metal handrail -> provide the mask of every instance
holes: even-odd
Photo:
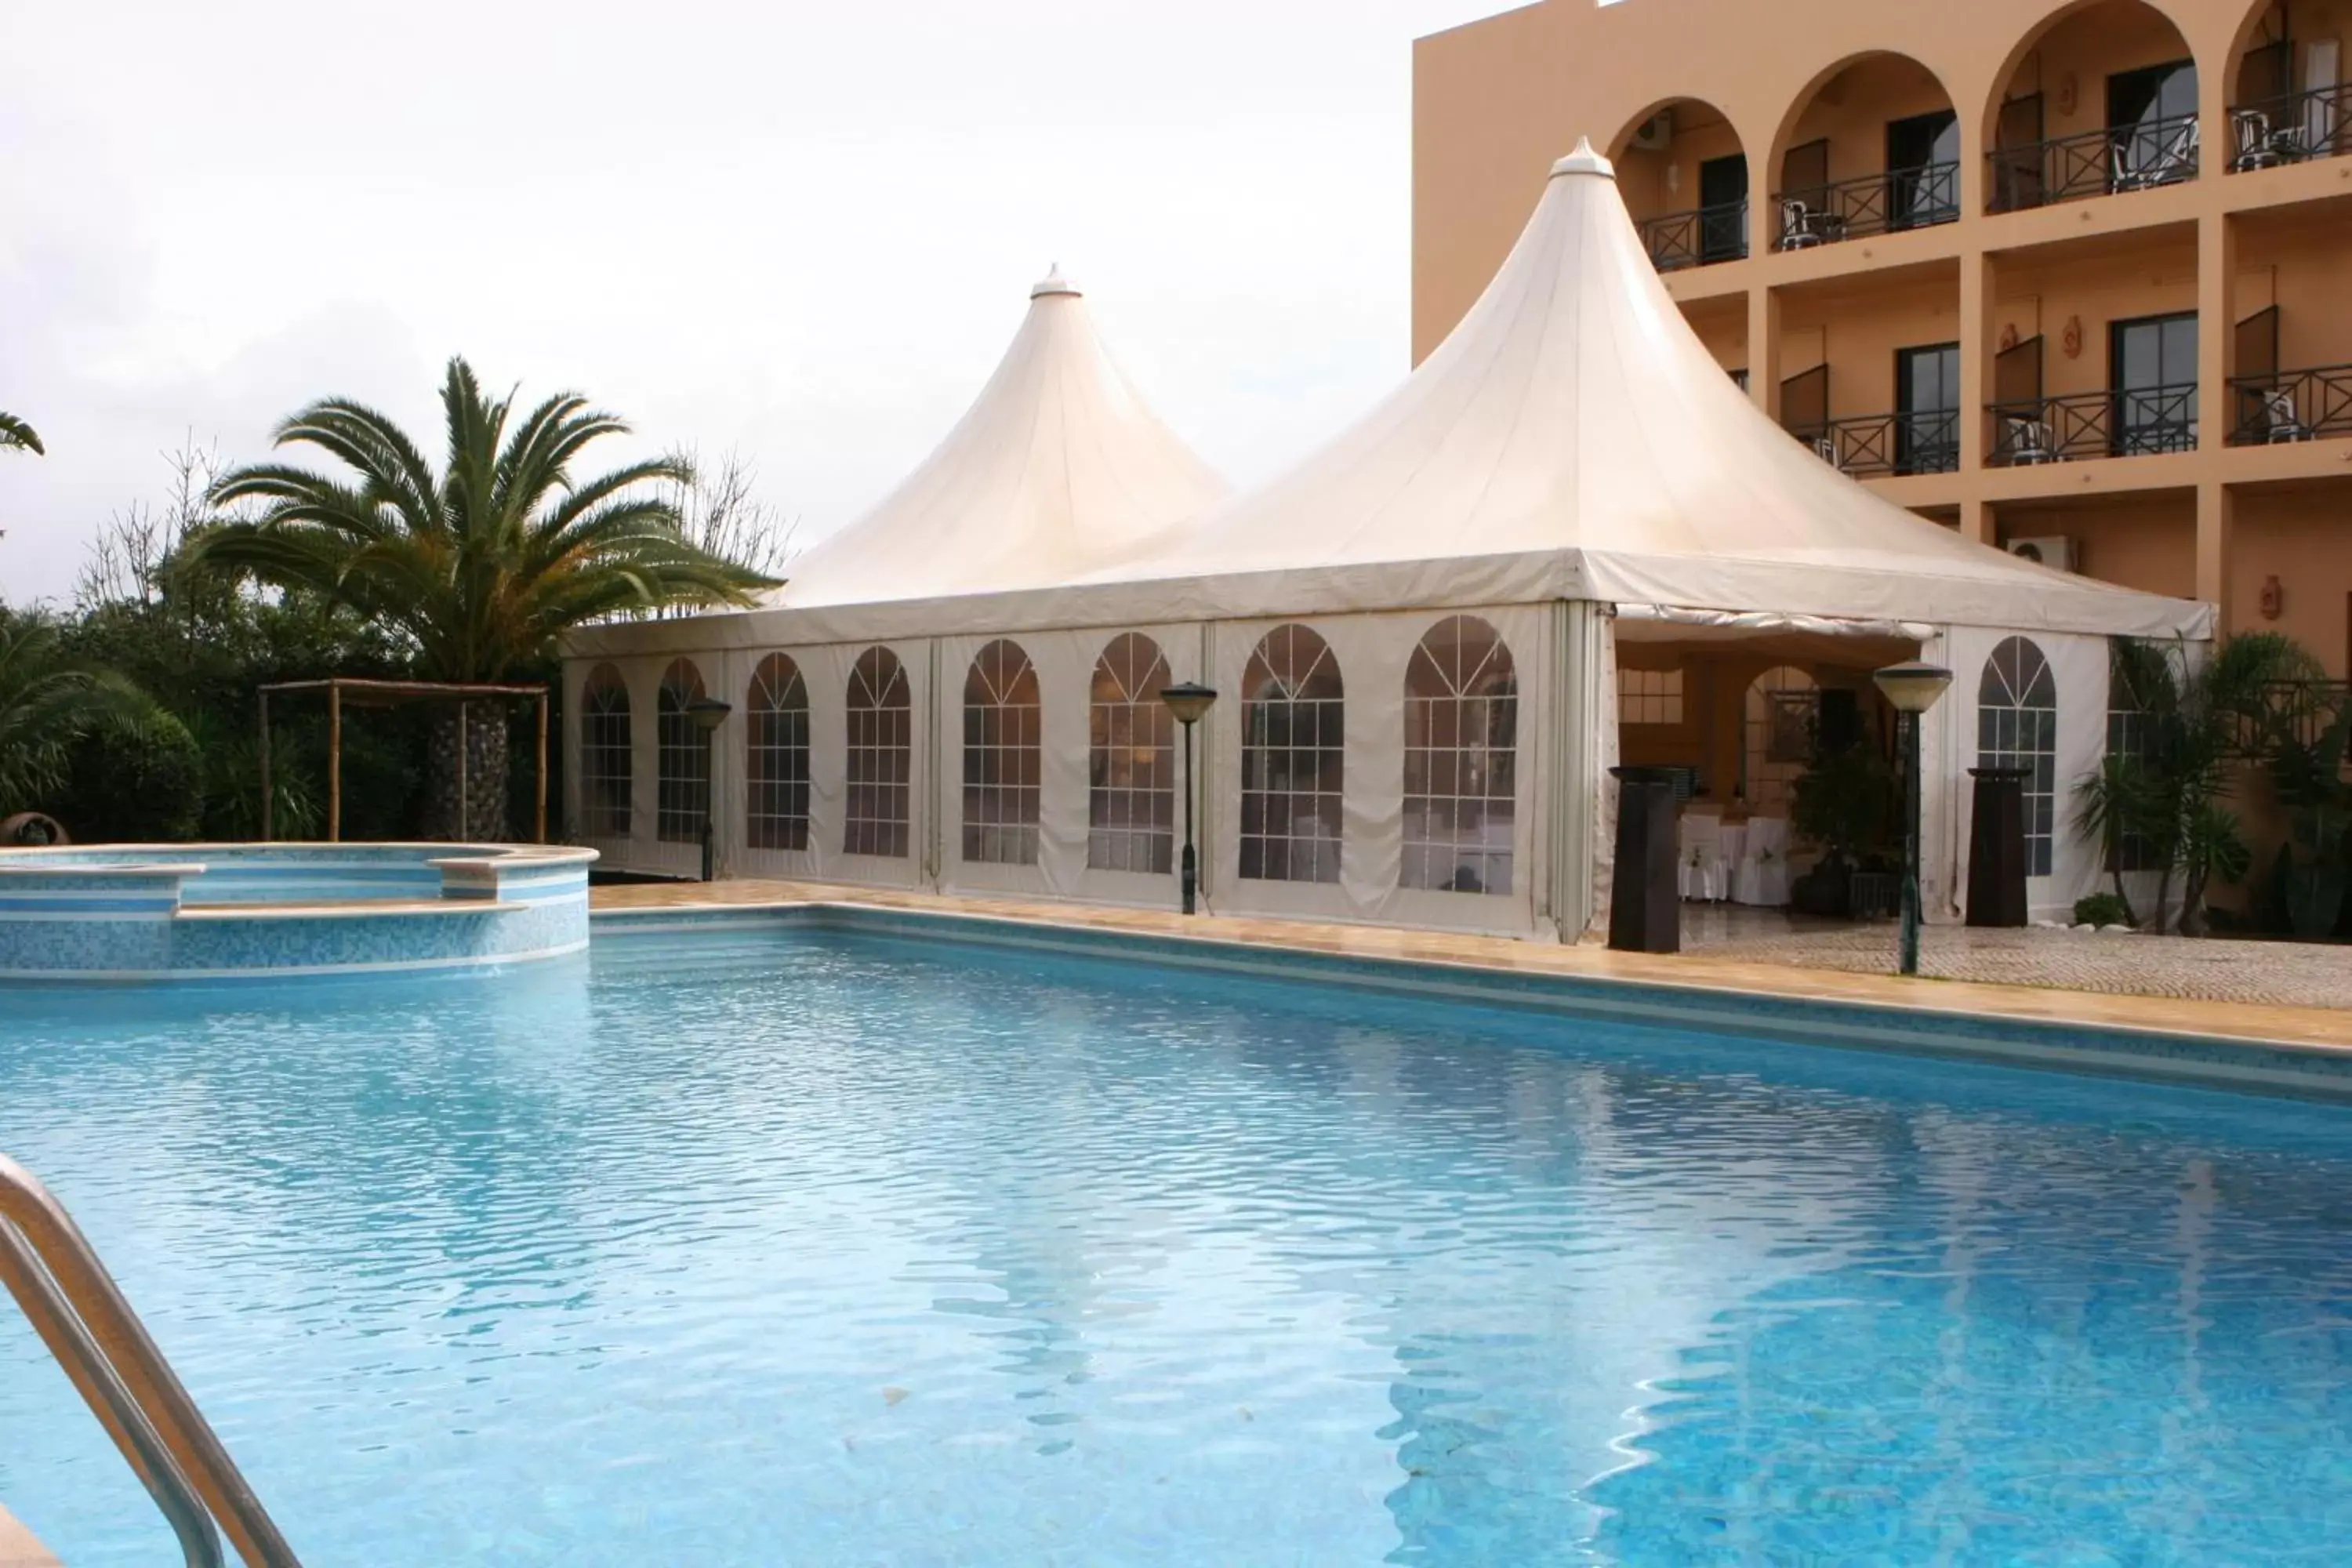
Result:
[[[1991,177],[1989,210],[1997,213],[2022,210],[2080,199],[2159,187],[2195,179],[2200,169],[2199,121],[2194,114],[2137,121],[2132,124],[1997,149],[1986,154]]]
[[[2234,417],[2229,440],[2233,445],[2294,443],[2352,435],[2352,365],[2330,365],[2277,372],[2263,375],[2236,376],[2230,379]]]
[[[191,1568],[217,1568],[222,1562],[215,1523],[249,1568],[299,1568],[299,1561],[72,1218],[45,1185],[16,1162],[0,1154],[0,1278],[170,1522]]]
[[[1840,470],[1856,478],[1946,473],[1957,469],[1959,413],[1958,409],[1902,412],[1840,418],[1791,428],[1793,433]]]
[[[1772,193],[1778,211],[1777,245],[1783,251],[1957,221],[1959,216],[1958,163],[1933,163]]]
[[[2231,168],[2237,173],[2352,153],[2352,83],[2335,84],[2232,106],[2231,110],[2236,147]]]
[[[1748,202],[1741,200],[1643,219],[1637,225],[1655,269],[1662,272],[1745,258],[1748,253]]]
[[[2198,388],[2190,383],[2047,396],[2025,401],[1988,404],[1994,427],[1989,462],[1993,467],[2026,466],[2044,462],[2164,454],[2192,450],[2197,444]]]

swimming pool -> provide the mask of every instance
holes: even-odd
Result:
[[[79,1217],[306,1562],[333,1563],[1354,1563],[2314,1561],[2352,1535],[2352,1111],[2330,1106],[1747,1039],[825,927],[620,935],[487,986],[440,978],[31,995],[0,1018],[0,1144],[46,1177]],[[0,1496],[76,1568],[170,1559],[163,1525],[20,1321],[0,1313]]]

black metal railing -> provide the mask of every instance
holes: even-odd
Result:
[[[1748,205],[1744,200],[1641,220],[1639,226],[1644,245],[1656,270],[1663,272],[1745,258],[1748,254]]]
[[[2232,417],[2230,438],[2231,445],[2283,444],[2352,436],[2352,365],[2336,365],[2231,378],[2230,382]]]
[[[2352,83],[2340,83],[2233,107],[2231,112],[2234,146],[2231,167],[2234,173],[2352,153]]]
[[[2016,467],[2072,460],[2192,451],[2198,439],[2197,388],[2192,383],[2144,388],[2122,389],[1988,405],[1993,426],[1990,462],[1993,466]]]
[[[1783,250],[1800,249],[1853,238],[1956,221],[1959,215],[1958,164],[1947,163],[1895,170],[1821,185],[1780,191],[1773,196],[1778,210],[1777,246]]]
[[[1841,471],[1857,478],[1900,476],[1952,472],[1958,467],[1958,414],[1955,409],[1855,416],[1793,427],[1790,433]]]
[[[2252,710],[2227,716],[2231,750],[2242,759],[2258,759],[2273,754],[2274,742],[2283,735],[2304,746],[2314,745],[2352,700],[2352,685],[2341,680],[2323,679],[2269,682],[2260,688]]]
[[[1989,211],[2006,212],[2180,183],[2194,178],[2199,171],[2199,122],[2195,115],[2182,115],[1998,150],[1988,154],[1990,182]]]

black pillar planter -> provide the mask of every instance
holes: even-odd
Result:
[[[1676,952],[1680,946],[1680,919],[1676,856],[1676,812],[1671,771],[1658,768],[1620,767],[1610,770],[1620,784],[1615,847],[1615,871],[1610,914],[1609,946],[1622,952]]]
[[[2028,924],[2024,784],[2028,771],[2017,768],[1970,768],[1974,784],[1969,868],[1966,924],[1971,927],[2021,928]]]

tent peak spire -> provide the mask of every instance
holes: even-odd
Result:
[[[1080,296],[1083,292],[1075,283],[1064,278],[1059,269],[1057,262],[1050,266],[1047,276],[1033,287],[1029,294],[1033,300],[1051,296]]]
[[[1613,179],[1614,172],[1612,163],[1594,150],[1588,138],[1580,137],[1574,150],[1568,155],[1557,161],[1551,170],[1552,178],[1566,174],[1594,174]]]

